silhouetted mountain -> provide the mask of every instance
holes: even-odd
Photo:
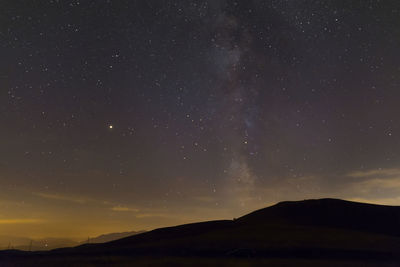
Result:
[[[261,264],[292,266],[362,266],[400,266],[400,207],[366,204],[334,199],[322,199],[291,202],[282,202],[270,207],[256,211],[235,220],[225,220],[196,223],[158,229],[102,244],[87,244],[72,248],[59,249],[48,252],[22,253],[13,251],[0,253],[0,260],[10,264],[16,262],[21,266],[32,265],[54,265],[78,263],[82,266],[106,261],[107,265],[115,265],[152,263],[158,265],[175,265],[179,264],[206,265]]]
[[[320,199],[316,200],[293,201],[281,202],[273,206],[253,212],[240,218],[239,221],[246,223],[255,224],[260,221],[269,223],[297,225],[319,227],[327,227],[351,229],[359,231],[366,231],[380,233],[384,233],[392,235],[400,235],[400,207],[369,204],[348,201],[336,199]]]
[[[102,243],[109,242],[115,240],[142,233],[146,232],[142,230],[143,231],[131,231],[127,232],[113,233],[105,234],[92,238],[89,239],[89,243]],[[87,243],[87,241],[85,241],[81,243]]]

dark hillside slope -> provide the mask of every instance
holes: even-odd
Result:
[[[43,263],[72,259],[77,261],[94,259],[100,257],[105,257],[113,259],[122,257],[127,262],[153,258],[218,259],[223,260],[235,258],[258,260],[267,259],[283,259],[296,261],[302,259],[308,259],[328,261],[337,260],[354,260],[364,262],[390,262],[396,264],[400,263],[400,207],[396,207],[366,204],[333,199],[323,199],[292,202],[282,202],[270,207],[253,212],[236,220],[230,220],[203,222],[158,229],[148,232],[102,244],[89,244],[71,248],[59,249],[48,252],[20,253],[0,253],[0,260],[12,261],[17,259],[14,255],[18,255],[18,261],[34,262],[38,260]]]
[[[327,227],[351,229],[358,231],[365,231],[393,235],[400,236],[400,206],[390,206],[378,205],[354,202],[337,199],[319,199],[315,200],[293,201],[281,202],[273,206],[258,210],[242,217],[237,220],[244,224],[273,224],[298,225],[320,227]]]
[[[77,247],[67,251],[83,253],[111,253],[135,255],[164,255],[187,256],[211,256],[215,257],[242,254],[262,257],[278,255],[289,256],[294,255],[293,250],[301,251],[305,255],[311,251],[320,251],[321,255],[341,251],[346,255],[353,252],[368,251],[368,256],[373,257],[385,253],[400,252],[400,207],[384,206],[359,203],[334,199],[323,199],[292,202],[281,202],[276,205],[253,212],[236,220],[214,221],[190,224],[158,229],[145,233],[102,244]],[[59,253],[65,251],[60,249]]]

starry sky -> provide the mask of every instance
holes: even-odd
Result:
[[[400,87],[400,2],[396,0],[319,1],[315,0],[178,1],[78,0],[0,0],[0,233],[36,237],[83,237],[110,232],[145,229],[213,219],[230,219],[283,200],[332,197],[400,206]]]

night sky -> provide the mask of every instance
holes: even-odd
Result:
[[[0,233],[36,237],[52,236],[77,238],[111,232],[145,229],[213,219],[230,219],[283,200],[331,197],[400,206],[400,2],[371,0],[346,1],[282,0],[210,1],[46,0],[0,0]]]

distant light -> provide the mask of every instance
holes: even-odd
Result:
[[[113,129],[113,125],[109,125],[109,129]]]

